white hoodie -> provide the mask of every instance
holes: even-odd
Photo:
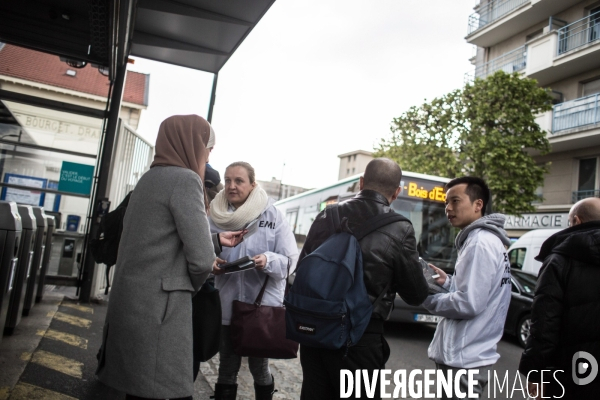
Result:
[[[449,287],[449,293],[430,295],[422,305],[431,312],[444,317],[438,324],[433,340],[428,349],[428,357],[437,363],[459,368],[473,368],[492,365],[501,357],[497,352],[497,344],[502,336],[511,296],[510,267],[505,246],[511,243],[503,229],[505,216],[498,214],[492,214],[477,220],[460,232],[456,239],[458,254],[454,275],[449,277],[443,287]]]
[[[285,281],[288,274],[294,272],[299,254],[294,235],[290,226],[281,211],[273,205],[274,201],[269,198],[266,208],[258,218],[256,229],[252,228],[253,234],[248,236],[237,246],[233,248],[223,247],[219,257],[227,261],[233,261],[242,257],[265,254],[267,261],[265,268],[261,271],[254,269],[236,273],[215,276],[216,289],[219,289],[222,308],[222,325],[230,325],[232,306],[233,301],[237,300],[248,303],[254,303],[267,275],[270,277],[261,304],[272,306],[282,306],[285,289]],[[211,233],[223,231],[217,227],[210,221]]]

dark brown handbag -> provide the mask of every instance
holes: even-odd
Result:
[[[279,359],[289,359],[297,357],[299,343],[286,339],[285,307],[278,307],[261,305],[262,300],[269,277],[268,275],[253,305],[235,300],[232,307],[232,315],[230,329],[232,342],[235,353],[240,356]]]

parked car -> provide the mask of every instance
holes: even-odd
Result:
[[[533,301],[537,276],[520,271],[511,270],[511,299],[505,323],[504,332],[516,337],[520,345],[524,348],[530,333],[530,328],[531,308]],[[438,323],[442,317],[434,315],[422,307],[418,306],[417,307],[406,304],[399,296],[396,296],[394,309],[391,314],[389,320],[397,322],[428,323]]]
[[[515,336],[522,347],[525,347],[527,339],[530,335],[531,311],[537,278],[537,276],[520,271],[511,270],[511,300],[505,324],[505,333]]]

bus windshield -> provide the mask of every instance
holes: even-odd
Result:
[[[413,225],[417,242],[417,249],[423,259],[449,272],[453,270],[456,259],[456,251],[453,244],[457,231],[449,223],[445,215],[445,195],[443,187],[449,179],[413,173],[404,171],[401,184],[402,190],[399,196],[391,205],[392,209],[410,219]],[[280,201],[275,204],[284,214],[287,220],[294,231],[299,248],[301,248],[312,223],[318,214],[328,205],[346,200],[354,196],[359,190],[359,176],[354,176],[325,187],[309,191]]]
[[[450,271],[454,268],[454,264],[456,260],[456,250],[454,246],[454,239],[456,235],[456,229],[451,226],[448,221],[445,214],[445,204],[426,200],[410,200],[398,198],[392,204],[392,208],[397,212],[411,220],[414,229],[417,242],[417,249],[421,257],[426,261],[436,266],[445,270]]]

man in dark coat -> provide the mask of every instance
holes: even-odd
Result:
[[[543,262],[539,276],[532,308],[531,334],[520,362],[519,371],[528,377],[530,395],[568,399],[587,399],[596,398],[600,392],[600,377],[597,372],[600,355],[600,198],[587,198],[575,204],[569,214],[569,223],[571,227],[555,234],[545,241],[536,259]],[[542,391],[538,390],[541,382]]]
[[[424,277],[417,250],[414,229],[409,221],[399,221],[385,226],[374,231],[362,238],[359,243],[362,251],[364,280],[368,295],[373,303],[387,288],[385,293],[374,307],[372,316],[363,336],[356,345],[347,349],[331,350],[301,345],[300,357],[303,373],[303,381],[301,395],[301,400],[330,400],[340,398],[340,370],[368,370],[370,377],[375,369],[383,369],[390,354],[390,349],[383,335],[383,323],[389,316],[393,308],[393,302],[397,292],[410,305],[420,305],[428,295],[428,286]],[[364,175],[360,180],[360,192],[353,198],[339,204],[339,214],[341,222],[347,219],[347,226],[352,230],[360,227],[363,222],[379,214],[396,212],[389,206],[398,196],[401,189],[399,185],[402,178],[402,171],[395,161],[384,158],[373,159],[367,166]],[[321,212],[312,224],[300,256],[300,260],[317,249],[333,233],[325,212]],[[379,381],[378,379],[375,399],[379,398]],[[364,383],[360,393],[366,398]]]

